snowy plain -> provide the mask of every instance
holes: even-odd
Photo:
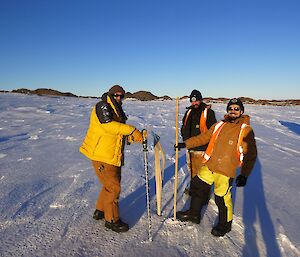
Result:
[[[271,106],[245,105],[246,113],[250,115],[258,146],[258,160],[245,188],[233,188],[234,216],[232,231],[222,238],[214,238],[210,232],[217,219],[217,208],[212,197],[207,207],[203,211],[200,225],[173,221],[173,194],[175,153],[173,147],[175,140],[175,101],[156,101],[146,102],[125,100],[123,105],[128,117],[128,123],[154,132],[160,136],[166,157],[166,166],[164,174],[162,206],[162,216],[156,216],[156,204],[155,185],[153,175],[153,141],[149,137],[149,164],[152,231],[153,242],[148,241],[148,227],[144,168],[142,146],[138,144],[126,146],[125,155],[125,165],[122,170],[122,189],[120,201],[120,211],[122,219],[130,225],[129,232],[119,234],[104,228],[104,221],[94,221],[92,215],[100,187],[89,160],[79,153],[79,149],[88,127],[91,109],[98,100],[94,99],[54,97],[1,93],[0,100],[0,256],[9,256],[169,256],[273,256],[300,256],[300,214],[299,188],[300,180],[300,106],[277,107]],[[189,197],[182,192],[189,183],[189,176],[185,162],[185,151],[179,151],[179,171],[177,210],[185,209],[189,203]],[[212,107],[219,121],[225,113],[226,104],[213,103]],[[180,121],[182,118],[189,100],[182,100],[180,104]]]

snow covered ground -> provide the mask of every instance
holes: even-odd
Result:
[[[207,208],[203,211],[200,225],[173,221],[173,204],[175,116],[175,101],[161,101],[145,102],[124,100],[124,108],[129,118],[128,123],[154,132],[159,135],[166,154],[167,161],[165,169],[162,208],[163,216],[156,216],[155,186],[153,176],[153,151],[150,146],[149,155],[150,189],[153,242],[148,242],[148,224],[145,191],[145,182],[142,146],[137,144],[126,146],[126,163],[122,171],[122,190],[120,202],[120,210],[122,219],[130,224],[130,230],[126,233],[118,234],[105,228],[104,221],[96,221],[92,219],[95,202],[100,187],[89,160],[79,153],[79,147],[86,133],[91,109],[97,100],[89,99],[32,96],[6,93],[0,93],[0,256],[6,256],[173,256],[289,256],[300,256],[300,226],[299,176],[300,170],[300,110],[300,106],[280,107],[246,105],[246,113],[251,116],[251,123],[255,131],[258,148],[258,160],[246,187],[233,189],[234,201],[234,221],[232,231],[222,238],[215,238],[209,233],[217,218],[217,209],[212,197]],[[182,193],[189,181],[184,152],[181,151],[179,157],[178,211],[188,205],[189,198]],[[219,120],[225,113],[225,104],[212,104]],[[180,121],[188,104],[188,100],[180,101]]]

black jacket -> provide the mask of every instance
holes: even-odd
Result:
[[[187,107],[187,111],[186,111],[182,121],[181,134],[183,141],[184,141],[191,137],[201,134],[200,127],[200,120],[201,114],[205,108],[210,106],[203,103],[201,103],[199,107],[200,108]],[[206,125],[208,129],[215,123],[217,122],[214,111],[213,110],[209,108],[208,111],[207,116]],[[207,145],[202,146],[191,149],[194,150],[201,151],[205,151],[207,147]],[[186,125],[184,124],[186,119],[187,113],[191,108],[191,112],[188,117],[186,123]]]

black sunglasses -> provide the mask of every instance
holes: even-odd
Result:
[[[113,95],[115,98],[120,97],[122,100],[124,97],[124,95],[122,94],[113,94]]]
[[[235,108],[229,107],[228,110],[230,111],[234,110],[235,111],[239,111],[242,110],[238,107],[233,107]]]

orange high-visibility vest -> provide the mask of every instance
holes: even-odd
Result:
[[[244,137],[245,129],[248,125],[245,123],[243,123],[241,127],[238,140],[237,149],[237,155],[240,165],[242,165],[244,157],[244,155],[242,145],[242,141]]]
[[[200,119],[200,129],[201,133],[204,133],[208,131],[208,129],[206,125],[207,118],[208,108],[205,108],[201,114]],[[190,114],[192,110],[193,109],[189,109],[189,111],[188,111],[184,122],[184,126],[186,126],[187,121]]]
[[[203,157],[204,157],[203,161],[201,162],[205,163],[209,160],[212,154],[215,142],[220,132],[225,124],[225,122],[221,121],[218,123],[217,123],[215,127],[211,138],[207,148]],[[239,161],[239,165],[242,165],[244,156],[243,152],[242,143],[242,142],[244,135],[245,128],[248,126],[246,123],[243,123],[240,130],[237,145],[237,157]]]

